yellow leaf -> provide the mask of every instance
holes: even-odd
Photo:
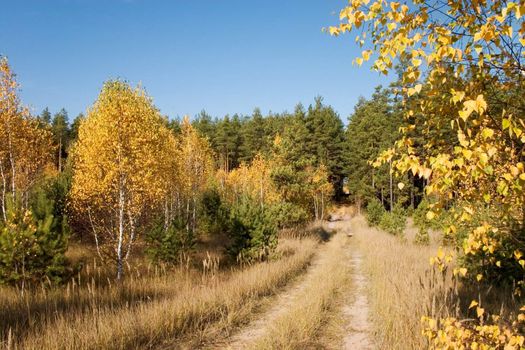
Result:
[[[484,312],[484,309],[480,307],[477,307],[476,311],[478,319],[479,318],[482,316],[483,316]]]
[[[388,23],[387,26],[389,32],[390,32],[396,29],[397,28],[397,24],[392,22],[390,23]]]
[[[469,309],[473,309],[471,308],[478,306],[478,302],[476,300],[472,300],[469,306]]]
[[[421,59],[413,58],[412,61],[413,66],[418,67],[421,65],[422,61]]]
[[[398,182],[398,187],[401,191],[405,186],[404,183],[400,182],[399,184]]]

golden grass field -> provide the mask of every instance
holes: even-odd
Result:
[[[414,231],[410,226],[403,238],[395,237],[367,225],[363,217],[348,209],[335,215],[339,221],[311,227],[307,231],[283,232],[276,255],[269,261],[242,267],[222,266],[209,254],[205,265],[186,262],[175,268],[155,268],[143,262],[129,268],[126,279],[118,285],[112,281],[109,270],[93,260],[68,285],[51,288],[46,286],[23,290],[1,286],[0,301],[0,323],[2,347],[8,349],[171,349],[185,348],[236,349],[336,349],[356,347],[356,317],[350,315],[357,296],[362,296],[367,301],[360,318],[370,323],[360,336],[364,337],[362,348],[383,349],[419,349],[428,347],[421,333],[421,316],[436,316],[459,315],[459,287],[453,283],[450,273],[440,274],[430,267],[429,258],[435,254],[440,241],[436,234],[429,246],[412,244]],[[69,253],[70,257],[91,256],[75,246]],[[355,283],[356,273],[367,278],[361,289]],[[359,255],[360,265],[352,264],[355,253]],[[511,307],[495,303],[493,307]],[[322,240],[312,232],[322,233]]]

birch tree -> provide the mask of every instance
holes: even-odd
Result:
[[[123,277],[123,265],[129,256],[138,232],[144,225],[148,216],[157,210],[166,193],[164,157],[167,141],[171,136],[157,108],[153,105],[152,101],[141,88],[133,88],[123,81],[108,81],[104,85],[98,99],[88,112],[86,118],[80,125],[78,140],[74,150],[73,182],[71,192],[72,206],[76,215],[88,222],[102,251],[116,262],[117,280]]]
[[[2,219],[6,221],[6,202],[9,198],[18,200],[27,209],[29,191],[51,160],[53,150],[51,133],[47,130],[38,127],[38,121],[30,116],[27,109],[23,107],[18,95],[19,86],[6,58],[0,58],[0,203]]]
[[[196,228],[197,202],[199,194],[203,192],[213,171],[213,161],[212,152],[208,140],[200,136],[198,132],[193,128],[187,116],[183,120],[182,125],[182,129],[179,141],[180,145],[180,184],[183,197],[184,213],[184,221],[186,224],[186,230],[194,232]]]

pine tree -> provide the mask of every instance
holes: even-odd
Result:
[[[67,157],[67,150],[69,142],[69,137],[70,133],[68,115],[67,111],[63,107],[59,112],[55,114],[51,123],[51,128],[57,148],[57,168],[59,172],[63,170],[63,159]]]

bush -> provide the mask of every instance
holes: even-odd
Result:
[[[382,203],[376,198],[372,198],[368,203],[367,205],[366,212],[366,218],[370,226],[376,226],[380,224],[381,219],[385,212],[386,212]]]
[[[47,216],[52,215],[53,219],[50,230],[59,234],[69,236],[71,230],[68,223],[68,218],[66,214],[66,205],[68,192],[70,188],[70,176],[65,172],[56,177],[46,179],[33,190],[31,194],[30,206],[34,217],[38,220],[45,220]]]
[[[222,234],[228,231],[229,227],[229,222],[230,208],[224,204],[217,189],[213,188],[208,190],[203,193],[200,203],[201,203],[199,213],[200,217],[199,224],[199,231],[212,235]]]
[[[277,247],[277,218],[272,210],[263,208],[256,202],[247,197],[243,197],[239,202],[232,207],[230,218],[230,226],[229,233],[232,243],[228,250],[228,252],[242,262],[249,262],[268,259],[269,254]]]
[[[417,208],[413,212],[412,217],[415,225],[418,230],[417,234],[416,234],[414,242],[418,244],[429,244],[430,240],[429,234],[429,230],[431,227],[431,222],[427,219],[426,215],[429,209],[429,203],[425,197],[419,204]]]
[[[301,225],[305,223],[309,220],[309,215],[307,211],[301,206],[294,203],[286,202],[280,202],[271,206],[270,205],[271,216],[275,219],[276,223],[279,228],[287,228],[296,227]]]
[[[146,235],[146,242],[149,244],[145,251],[149,258],[155,262],[162,262],[172,264],[178,262],[182,252],[188,251],[194,247],[195,243],[195,236],[192,230],[187,230],[186,225],[179,220],[174,220],[166,226],[162,220],[159,220]]]
[[[406,213],[403,208],[399,205],[395,205],[392,212],[384,211],[383,215],[382,215],[379,223],[379,227],[387,232],[391,234],[396,235],[402,236],[406,227]]]
[[[40,212],[36,215],[30,210],[22,209],[21,205],[12,202],[8,204],[6,222],[0,222],[0,283],[18,284],[28,282],[37,282],[47,279],[54,283],[60,282],[66,273],[66,264],[65,253],[67,246],[67,231],[63,229],[63,225],[52,214],[54,206],[52,202],[40,196],[39,205]]]

